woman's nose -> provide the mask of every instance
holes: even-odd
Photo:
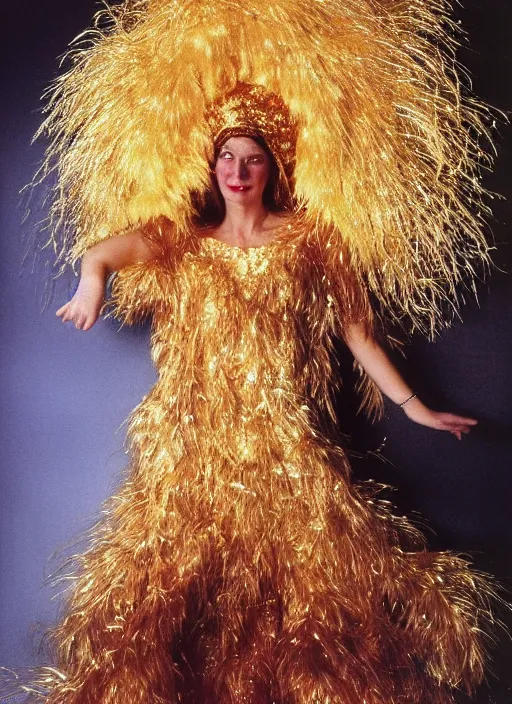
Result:
[[[244,160],[240,159],[237,164],[237,174],[238,178],[243,179],[247,178],[248,174],[247,164],[246,164]]]

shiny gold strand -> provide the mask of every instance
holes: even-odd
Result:
[[[484,107],[460,96],[452,57],[453,43],[444,30],[446,4],[432,0],[315,2],[310,0],[154,2],[129,2],[111,11],[112,29],[90,34],[91,46],[75,50],[73,68],[55,84],[42,132],[51,138],[46,171],[56,164],[59,178],[53,210],[53,240],[63,262],[75,262],[91,244],[138,224],[161,248],[158,260],[121,271],[113,288],[117,312],[128,324],[153,314],[152,352],[160,379],[132,415],[129,431],[132,460],[127,478],[90,537],[90,548],[77,558],[65,616],[52,632],[56,667],[41,670],[29,690],[49,704],[362,704],[449,704],[454,687],[470,688],[483,674],[482,630],[488,619],[489,586],[456,555],[426,551],[422,536],[406,520],[394,518],[371,485],[354,486],[345,454],[334,441],[338,435],[328,388],[332,382],[332,339],[350,320],[374,324],[366,289],[397,320],[432,333],[442,321],[441,304],[467,272],[471,275],[487,255],[480,212],[469,204],[480,202],[475,135],[483,132]],[[240,81],[262,85],[283,97],[298,124],[295,190],[299,212],[270,245],[245,251],[208,238],[191,226],[192,194],[206,189],[212,144],[205,108]]]
[[[490,163],[480,143],[486,141],[487,108],[473,99],[462,95],[455,57],[457,30],[448,17],[449,3],[439,0],[287,0],[234,2],[230,0],[155,0],[126,3],[100,13],[97,27],[70,49],[72,68],[57,80],[47,99],[48,116],[39,133],[51,141],[41,176],[55,168],[57,177],[51,227],[53,242],[63,261],[76,261],[90,245],[112,234],[164,215],[177,224],[179,233],[193,213],[191,193],[204,191],[209,182],[208,159],[213,145],[206,113],[210,103],[234,88],[239,81],[261,85],[283,97],[298,124],[294,193],[313,224],[320,221],[333,227],[333,239],[327,256],[336,259],[344,247],[349,249],[358,281],[369,288],[394,322],[432,335],[443,322],[443,301],[455,299],[456,287],[464,278],[470,286],[489,250],[481,232],[487,208],[483,203],[478,166]]]
[[[121,271],[113,289],[117,314],[129,324],[153,310],[152,350],[160,379],[132,415],[129,432],[132,461],[127,481],[105,508],[105,517],[91,535],[90,549],[76,558],[74,583],[64,618],[52,633],[56,669],[41,672],[38,691],[47,691],[47,704],[227,704],[425,704],[453,703],[451,687],[470,687],[483,676],[482,630],[488,620],[489,585],[454,554],[427,552],[421,535],[404,519],[395,519],[372,485],[355,486],[345,454],[332,440],[337,434],[334,418],[329,423],[332,337],[343,332],[343,323],[368,315],[360,299],[351,300],[349,271],[331,272],[321,264],[330,234],[296,218],[279,229],[277,239],[268,245],[243,251],[190,230],[185,248],[176,247],[174,227],[161,223],[162,257]]]

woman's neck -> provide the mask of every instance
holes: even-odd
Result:
[[[221,239],[230,244],[243,247],[252,245],[268,238],[269,231],[274,230],[275,224],[268,221],[273,220],[272,215],[266,210],[262,204],[252,208],[239,205],[226,203],[226,213],[223,221],[217,231],[217,236]]]

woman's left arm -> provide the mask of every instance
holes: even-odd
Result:
[[[345,332],[345,341],[357,361],[385,395],[398,405],[403,404],[403,410],[410,419],[423,425],[452,433],[460,440],[463,433],[468,433],[472,426],[477,425],[477,420],[460,416],[453,414],[434,411],[423,404],[421,400],[415,396],[413,391],[404,380],[383,349],[365,329],[363,324],[349,324]]]

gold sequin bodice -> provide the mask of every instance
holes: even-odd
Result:
[[[299,244],[277,242],[244,250],[211,238],[202,238],[195,249],[185,254],[175,273],[176,296],[154,316],[154,355],[160,378],[154,393],[159,396],[165,392],[169,402],[179,415],[179,421],[185,433],[195,427],[199,436],[209,435],[208,442],[218,442],[218,450],[224,454],[229,451],[233,460],[255,461],[269,446],[261,447],[261,434],[272,440],[270,452],[281,456],[285,445],[308,431],[310,424],[305,385],[308,372],[308,354],[314,341],[307,320],[308,297],[297,290],[295,273]],[[326,312],[330,304],[324,291]]]

